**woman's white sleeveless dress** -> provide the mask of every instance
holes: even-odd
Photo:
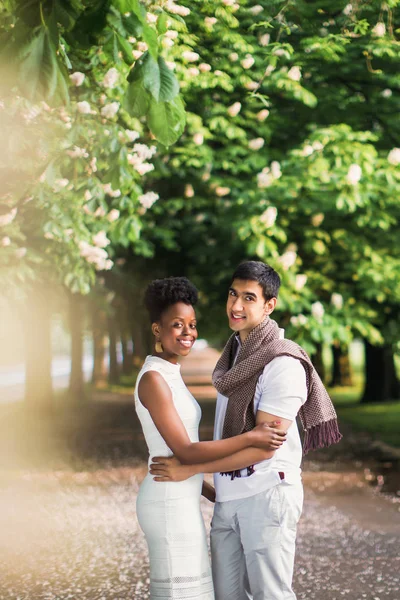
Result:
[[[150,600],[214,600],[214,595],[205,528],[200,508],[200,500],[203,478],[202,473],[182,482],[155,482],[148,472],[138,492],[137,505],[137,515],[139,523],[145,535],[149,551],[150,565]],[[173,364],[158,357],[148,356],[138,376],[135,391],[135,405],[149,451],[149,465],[153,456],[172,456],[171,451],[158,431],[148,411],[142,404],[138,395],[138,386],[142,375],[148,371],[156,371],[161,374],[171,389],[174,404],[192,442],[199,441],[198,430],[201,414],[200,407],[185,385],[181,377],[179,364]]]

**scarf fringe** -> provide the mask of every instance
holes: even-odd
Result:
[[[242,477],[241,470],[234,470],[236,471],[225,472],[221,472],[220,475],[226,476],[230,476],[231,480],[233,480],[236,478],[240,478]],[[254,465],[251,465],[247,467],[247,476],[251,476],[255,471]]]
[[[314,450],[330,446],[332,444],[338,443],[343,437],[339,430],[337,419],[332,419],[330,420],[311,427],[305,431],[303,447],[303,454],[306,455],[310,450]]]

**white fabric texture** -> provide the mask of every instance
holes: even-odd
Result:
[[[282,482],[279,485],[248,498],[244,501],[238,500],[216,503],[212,522],[211,535],[212,566],[215,595],[216,600],[296,600],[292,585],[297,523],[301,514],[303,502],[303,493],[302,484],[292,485]]]
[[[272,458],[261,462],[255,465],[255,472],[248,477],[246,468],[241,471],[241,477],[231,480],[230,476],[214,473],[214,481],[217,502],[221,502],[248,497],[268,489],[281,482],[279,472],[285,472],[285,483],[296,484],[301,481],[301,473],[302,447],[296,419],[298,411],[307,398],[306,373],[299,360],[288,356],[281,356],[272,360],[264,369],[258,381],[254,399],[254,407],[255,413],[259,410],[293,421],[287,432],[287,438],[283,445],[277,450]],[[217,399],[214,430],[214,440],[221,439],[228,400],[224,395],[218,394]]]
[[[149,550],[150,564],[150,600],[214,600],[213,588],[205,528],[200,508],[200,500],[203,477],[202,473],[182,482],[155,482],[148,472],[140,487],[137,500],[137,515],[139,523],[145,535]],[[135,405],[149,451],[149,464],[153,456],[169,456],[173,454],[158,431],[149,412],[142,404],[138,395],[138,386],[141,378],[145,372],[156,371],[161,374],[171,389],[174,404],[192,442],[199,441],[198,430],[201,414],[200,407],[183,382],[180,372],[180,365],[175,365],[158,357],[148,356],[138,376],[135,391]]]

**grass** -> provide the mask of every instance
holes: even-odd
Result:
[[[339,419],[351,425],[355,430],[369,433],[374,439],[378,439],[392,446],[400,448],[400,401],[391,402],[364,404],[360,404],[360,397],[362,386],[361,378],[355,374],[355,386],[351,387],[337,388],[332,388],[330,392],[338,413]]]

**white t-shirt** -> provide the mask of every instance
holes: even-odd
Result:
[[[293,421],[287,432],[287,438],[271,459],[265,460],[255,465],[255,472],[248,477],[246,468],[241,470],[241,477],[233,479],[228,475],[214,474],[214,483],[216,491],[216,500],[220,502],[248,497],[266,490],[281,482],[279,472],[283,472],[285,482],[291,484],[301,482],[301,473],[302,447],[296,420],[297,413],[307,398],[306,375],[300,360],[287,356],[279,356],[266,365],[258,381],[254,399],[254,407],[255,413],[259,410]],[[221,440],[228,398],[218,393],[217,399],[214,432],[214,440]]]

